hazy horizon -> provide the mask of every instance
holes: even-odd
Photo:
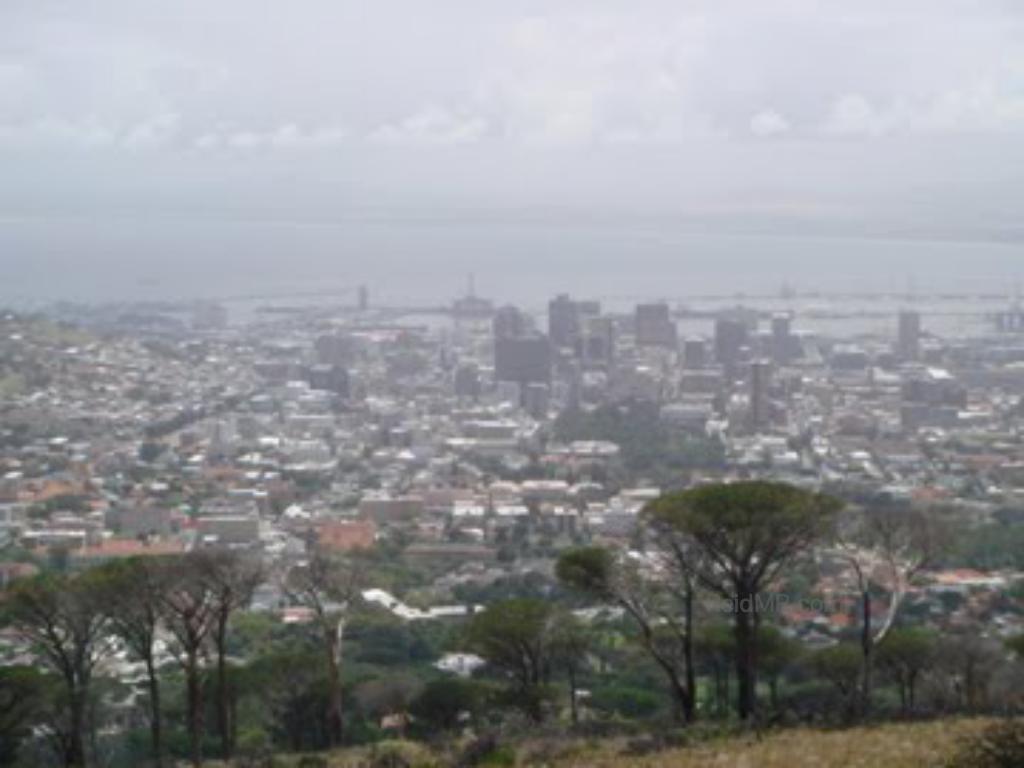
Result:
[[[1024,12],[1014,3],[833,3],[670,2],[506,3],[442,2],[426,8],[400,3],[309,2],[297,8],[258,2],[183,3],[161,8],[118,0],[63,6],[14,0],[0,14],[0,267],[5,277],[1,298],[120,298],[126,292],[192,296],[246,293],[275,285],[365,282],[396,296],[450,296],[472,270],[483,291],[509,300],[569,287],[568,278],[583,272],[583,290],[672,295],[665,284],[696,282],[711,293],[731,279],[743,291],[775,289],[783,279],[810,291],[851,283],[883,291],[913,281],[923,289],[993,290],[1017,280],[1023,232],[1017,207],[1024,194]]]

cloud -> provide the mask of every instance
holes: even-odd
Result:
[[[855,93],[842,95],[831,105],[821,130],[827,135],[846,137],[878,137],[891,130],[897,124],[896,115],[893,111],[883,112],[876,109],[864,95]]]
[[[243,129],[225,130],[221,129],[204,133],[194,138],[191,143],[193,148],[204,151],[223,149],[239,151],[265,150],[270,151],[286,151],[310,149],[323,149],[341,145],[347,139],[347,133],[343,128],[333,125],[305,129],[292,121],[269,130],[257,130]]]
[[[500,4],[451,3],[422,14],[410,3],[411,24],[396,25],[394,12],[382,7],[358,9],[352,0],[310,0],[301,13],[267,12],[237,35],[237,15],[249,6],[240,0],[211,4],[185,0],[175,12],[124,0],[106,0],[88,12],[75,8],[57,13],[39,4],[17,3],[0,30],[0,135],[30,137],[31,127],[46,119],[72,125],[61,140],[55,131],[40,137],[78,147],[111,146],[102,130],[118,134],[117,149],[326,149],[361,140],[422,146],[482,143],[589,145],[597,143],[664,144],[733,136],[839,136],[853,140],[897,133],[1024,133],[1024,20],[1011,3],[936,5],[925,0],[864,0],[841,14],[813,0],[787,0],[769,7],[749,0],[706,3],[651,0],[640,12],[623,0],[542,4],[521,0]],[[72,136],[90,119],[104,128],[85,142]],[[170,114],[179,117],[176,125],[158,122]],[[345,131],[336,126],[338,113],[345,115]]]
[[[456,113],[440,106],[429,106],[400,121],[382,125],[370,132],[367,138],[372,142],[397,145],[454,145],[476,143],[486,135],[488,127],[487,121],[482,117],[476,115]]]
[[[163,146],[174,140],[180,129],[180,116],[174,113],[164,113],[140,122],[128,129],[124,134],[122,140],[123,146],[129,149],[150,149]]]
[[[753,135],[760,137],[769,137],[784,134],[789,132],[791,127],[788,121],[780,114],[773,110],[764,110],[754,115],[750,121],[750,130]]]

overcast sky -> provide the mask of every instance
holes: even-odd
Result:
[[[0,15],[0,220],[83,218],[117,221],[127,217],[337,219],[349,216],[488,215],[653,214],[781,227],[802,225],[993,238],[1013,237],[1024,192],[1024,3],[1014,0],[731,0],[531,1],[261,0],[92,1],[2,0]]]

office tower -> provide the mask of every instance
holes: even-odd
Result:
[[[728,371],[732,372],[741,358],[741,350],[747,345],[748,337],[747,327],[743,320],[730,317],[721,317],[716,320],[715,327],[715,353],[716,361]]]
[[[519,338],[527,334],[528,328],[527,317],[517,308],[507,304],[497,310],[493,319],[493,331],[495,339]]]
[[[677,331],[671,316],[668,305],[664,303],[638,304],[635,310],[635,335],[637,344],[643,346],[656,346],[675,347],[677,343]]]
[[[548,384],[535,382],[522,387],[521,394],[521,404],[524,410],[536,419],[543,419],[547,417],[550,406],[550,388]]]
[[[699,338],[692,337],[685,340],[683,348],[683,364],[686,369],[698,369],[706,367],[708,362],[707,357],[707,347],[705,341]]]
[[[549,302],[548,313],[548,327],[551,343],[558,347],[574,347],[580,332],[580,323],[578,305],[566,294],[561,294]]]
[[[499,381],[514,382],[522,385],[533,382],[549,383],[551,378],[552,347],[548,337],[541,335],[534,335],[512,338],[496,338],[495,343],[495,379]]]
[[[318,337],[314,343],[314,349],[317,361],[322,364],[339,365],[349,365],[356,356],[356,343],[352,336],[341,334],[329,334]]]
[[[773,361],[779,365],[785,365],[793,356],[791,326],[791,317],[787,314],[777,314],[772,317],[771,327],[772,334],[771,339]]]
[[[768,392],[771,385],[771,363],[765,360],[751,362],[749,383],[750,387],[750,426],[752,431],[757,432],[770,425],[770,409],[768,397]]]
[[[364,285],[360,285],[358,289],[358,307],[359,311],[364,312],[369,309],[369,299],[368,288]]]
[[[598,316],[587,319],[583,333],[578,345],[577,355],[584,366],[592,367],[599,366],[606,367],[612,364],[614,360],[615,342],[614,325],[613,318]]]
[[[474,363],[463,363],[458,366],[455,371],[453,384],[455,395],[459,397],[464,397],[476,399],[481,394],[481,386],[478,366]]]
[[[920,354],[920,344],[921,324],[920,313],[913,311],[901,311],[899,315],[898,328],[898,354],[905,360],[910,361],[917,360]]]
[[[328,391],[345,397],[349,396],[350,384],[349,372],[339,364],[317,364],[310,366],[308,374],[308,381],[310,389]]]

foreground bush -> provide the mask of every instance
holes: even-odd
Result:
[[[1024,765],[1024,719],[1014,719],[995,723],[987,727],[980,733],[967,739],[956,755],[949,764],[949,768],[1019,768]]]

